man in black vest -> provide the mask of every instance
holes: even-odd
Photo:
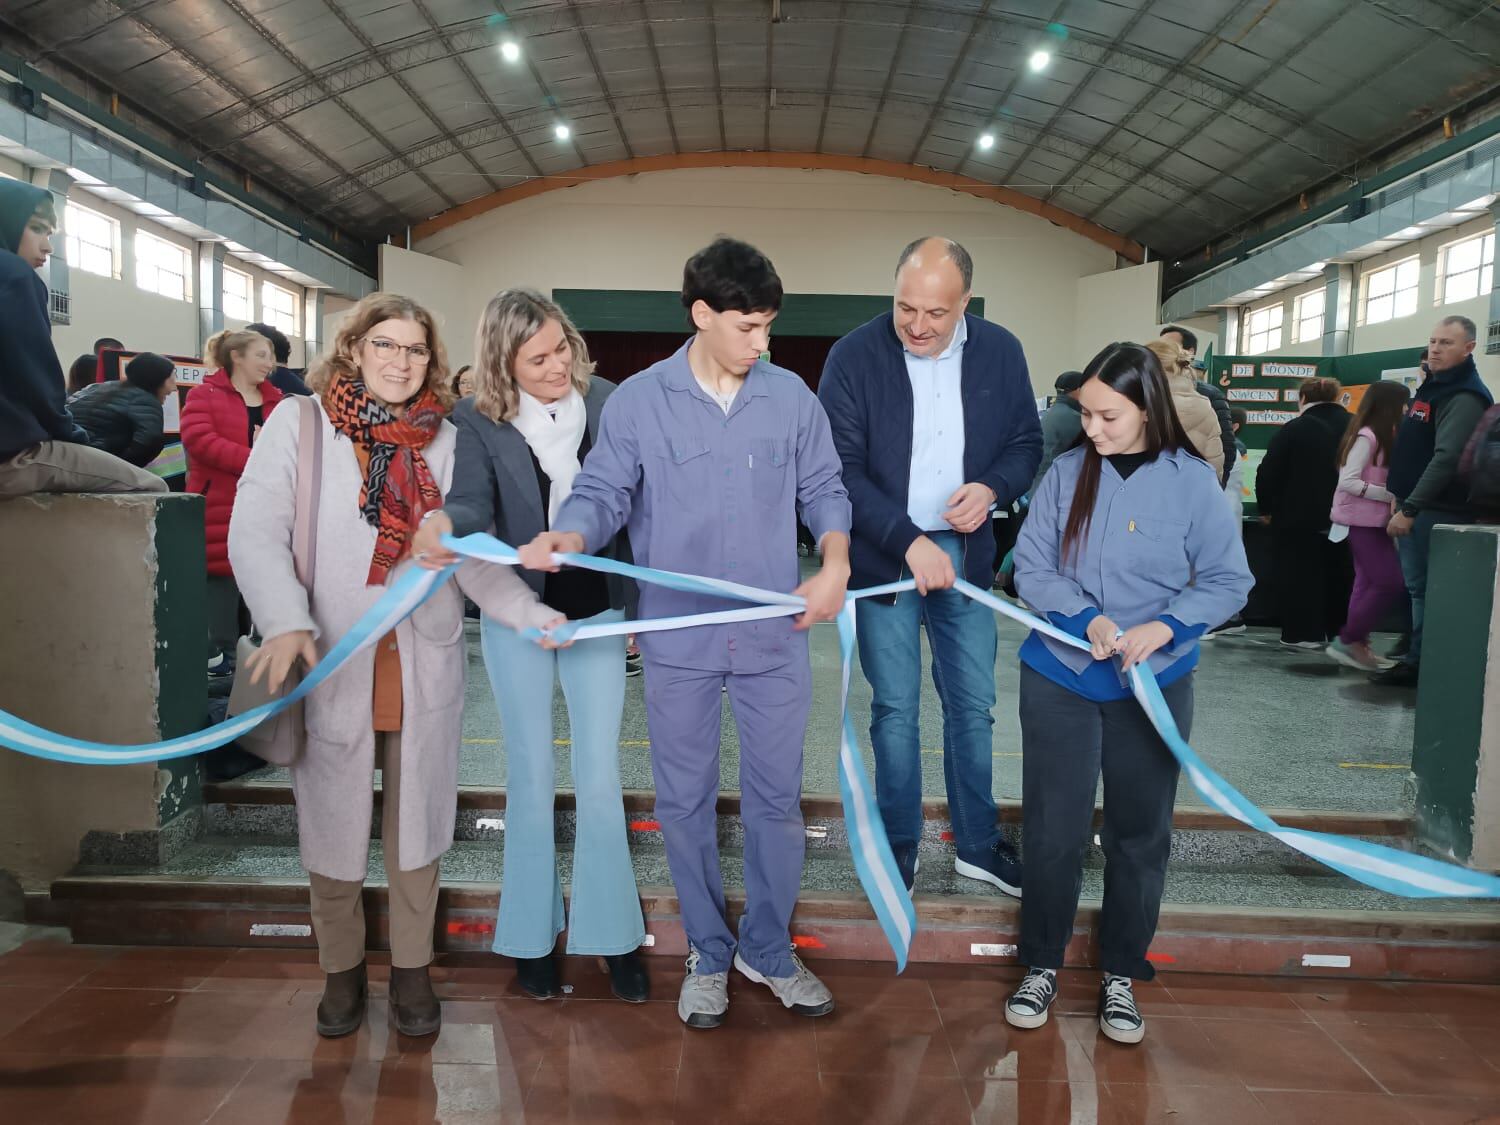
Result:
[[[1473,358],[1477,338],[1475,322],[1461,315],[1440,320],[1428,344],[1429,377],[1417,390],[1393,446],[1387,488],[1398,499],[1387,530],[1396,541],[1411,602],[1412,630],[1409,651],[1391,668],[1371,676],[1372,681],[1383,685],[1416,686],[1420,661],[1431,528],[1440,523],[1472,523],[1458,468],[1463,449],[1485,409],[1493,403],[1492,395],[1480,379]]]

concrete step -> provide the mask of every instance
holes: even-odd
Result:
[[[1295,868],[1238,870],[1184,859],[1170,867],[1153,960],[1165,968],[1210,972],[1303,975],[1348,975],[1386,979],[1500,980],[1500,909],[1489,903],[1409,900],[1381,894],[1330,872]],[[157,869],[81,870],[29,902],[31,920],[71,926],[75,941],[133,944],[311,945],[305,881],[294,843],[207,837]],[[920,923],[912,958],[936,962],[1014,962],[1020,903],[954,873],[950,864],[932,863],[920,871],[914,900]],[[810,850],[793,931],[799,947],[818,956],[884,959],[890,955],[845,853],[834,849]],[[444,857],[438,936],[441,949],[486,950],[493,937],[503,850],[487,841],[461,841]],[[685,954],[677,904],[661,847],[637,844],[631,851],[648,923],[652,953]],[[1089,865],[1069,964],[1093,965],[1102,872]],[[366,903],[373,949],[384,947],[386,894],[379,843],[372,847]],[[721,865],[731,914],[743,908],[742,852],[726,846]],[[563,882],[570,880],[567,852],[560,854]]]
[[[294,838],[297,830],[292,789],[283,782],[209,784],[204,787],[204,831],[214,836],[266,842]],[[1174,817],[1173,858],[1225,864],[1311,864],[1292,849],[1228,816],[1202,808],[1178,808]],[[1412,820],[1408,814],[1269,810],[1284,826],[1364,838],[1403,849],[1411,846]],[[455,837],[456,842],[496,841],[503,838],[506,800],[504,787],[463,787],[459,792]],[[802,802],[809,851],[846,851],[849,845],[841,802],[837,798],[805,795]],[[953,848],[946,801],[934,800],[924,803],[924,829],[918,852],[929,866],[951,856]],[[631,846],[661,844],[660,827],[654,816],[654,793],[649,790],[627,790],[624,795]],[[722,793],[718,805],[720,847],[741,847],[745,841],[738,793]],[[564,790],[557,795],[554,836],[560,850],[570,849],[576,833],[574,793]],[[1001,830],[1013,841],[1018,841],[1022,809],[1018,801],[999,802]],[[371,838],[379,837],[380,793],[377,789]],[[1096,832],[1100,814],[1096,809]]]

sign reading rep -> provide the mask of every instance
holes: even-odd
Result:
[[[1247,411],[1247,425],[1272,425],[1279,426],[1284,425],[1298,417],[1296,412],[1265,410]]]

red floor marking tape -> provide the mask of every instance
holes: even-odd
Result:
[[[447,923],[446,931],[449,936],[472,935],[484,935],[493,934],[495,929],[494,923],[488,922],[466,922],[452,921]]]
[[[953,831],[945,831],[940,834],[940,839],[945,842],[953,842],[955,838]]]
[[[801,949],[827,949],[826,943],[816,937],[804,935],[798,935],[792,937],[792,942],[795,947]]]
[[[1176,963],[1176,958],[1172,955],[1164,953],[1148,952],[1145,957],[1149,962],[1161,964],[1171,964]]]
[[[628,826],[631,831],[661,831],[661,826],[659,820],[640,820],[628,822]]]

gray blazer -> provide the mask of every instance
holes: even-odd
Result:
[[[510,423],[495,423],[477,411],[471,398],[460,401],[450,416],[458,435],[451,486],[445,496],[444,510],[453,522],[456,536],[492,530],[500,540],[519,548],[547,529],[546,506],[530,450],[522,434]],[[602,405],[615,388],[606,380],[594,376],[584,397],[590,448],[597,448]],[[633,610],[638,601],[634,582],[614,575],[606,575],[611,608]],[[627,562],[632,560],[624,531],[597,554]],[[518,568],[518,573],[540,597],[544,589],[546,574]]]

